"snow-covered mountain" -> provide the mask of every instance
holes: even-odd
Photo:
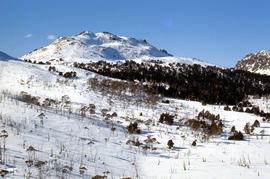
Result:
[[[262,51],[261,51],[249,54],[237,63],[235,68],[238,69],[252,72],[262,74],[270,75],[270,51],[268,50],[264,50]]]
[[[84,59],[97,59],[118,60],[139,58],[144,56],[153,57],[160,57],[171,56],[166,51],[158,49],[151,45],[145,40],[138,40],[134,38],[119,36],[114,35],[108,32],[95,33],[87,31],[84,31],[77,35],[65,37],[60,37],[49,45],[38,50],[35,50],[26,55],[20,57],[24,59],[40,60],[45,59],[49,60],[54,58],[75,59],[81,58]]]
[[[111,61],[131,59],[137,61],[142,61],[157,60],[162,61],[166,63],[176,63],[195,64],[199,64],[203,66],[209,65],[213,66],[213,64],[203,62],[197,59],[193,58],[174,57],[165,50],[160,50],[150,44],[145,40],[138,40],[134,38],[119,36],[114,35],[108,32],[103,32],[95,33],[87,31],[84,31],[77,35],[65,37],[60,37],[56,40],[47,46],[33,51],[19,58],[25,60],[29,60],[39,62],[54,61],[51,59],[63,59],[66,63],[81,62],[89,62],[95,60],[107,60]]]

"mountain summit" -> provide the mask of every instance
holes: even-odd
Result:
[[[252,72],[261,74],[265,74],[270,75],[270,51],[268,50],[264,50],[262,51],[261,51],[249,54],[237,63],[235,68],[241,70],[249,71]]]
[[[84,31],[74,36],[60,37],[53,42],[49,45],[45,47],[33,51],[21,57],[23,59],[29,59],[39,61],[48,60],[56,58],[62,58],[66,60],[79,59],[87,59],[91,60],[95,59],[102,60],[119,60],[140,58],[145,56],[150,57],[161,57],[172,56],[164,50],[160,50],[155,47],[151,45],[145,40],[139,40],[132,38],[121,36],[117,36],[108,32],[103,32],[95,33],[87,31]]]

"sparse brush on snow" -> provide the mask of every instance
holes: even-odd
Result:
[[[174,116],[169,114],[170,113],[162,113],[160,116],[159,121],[160,123],[164,123],[170,125],[172,125],[174,121]]]
[[[174,142],[170,139],[167,143],[169,149],[172,149],[174,146]]]
[[[107,79],[99,80],[96,78],[89,78],[88,81],[89,88],[95,91],[100,91],[102,94],[115,96],[119,99],[124,100],[122,101],[132,100],[136,100],[136,103],[145,103],[155,105],[160,100],[160,96],[157,95],[157,93],[147,86],[133,82],[129,81],[122,81]]]
[[[40,97],[32,96],[26,92],[22,91],[18,97],[19,99],[20,100],[29,104],[32,104],[40,106],[40,101],[39,103]]]
[[[181,177],[194,178],[215,178],[223,175],[247,178],[253,178],[260,170],[260,176],[268,177],[267,166],[268,157],[270,120],[269,89],[269,77],[231,69],[220,68],[204,65],[193,65],[199,61],[187,59],[188,65],[174,57],[150,58],[127,60],[117,60],[124,54],[117,55],[112,47],[124,43],[130,42],[139,48],[151,47],[146,41],[126,38],[107,33],[96,34],[88,32],[84,32],[77,36],[58,38],[51,46],[56,47],[67,48],[62,44],[73,46],[68,53],[74,52],[74,59],[62,54],[53,57],[50,53],[55,48],[45,48],[35,51],[24,57],[32,64],[21,61],[0,61],[0,119],[1,133],[0,140],[0,176],[8,178],[122,178],[126,176],[133,178],[177,178]],[[94,41],[108,46],[102,46],[102,52],[98,53],[111,55],[115,61],[107,61],[105,56],[98,56],[105,61],[95,59],[75,58],[78,54],[74,47],[83,48]],[[151,51],[166,55],[166,51],[155,49]],[[120,51],[133,51],[128,48],[116,49]],[[42,52],[48,52],[48,57],[38,54]],[[245,153],[243,157],[239,159],[239,153]],[[229,140],[242,140],[241,142],[227,141]],[[250,94],[256,95],[256,97],[246,96]],[[56,48],[59,53],[62,49]],[[144,52],[149,50],[139,49]],[[89,57],[89,52],[84,54]]]
[[[204,111],[204,110],[199,113],[197,118],[195,119],[188,119],[184,124],[196,130],[203,130],[201,131],[209,135],[213,135],[220,134],[223,130],[224,125],[220,119],[220,117],[221,116],[212,114],[208,111]]]
[[[135,133],[140,134],[141,132],[140,128],[138,127],[138,123],[136,122],[132,123],[132,121],[127,127],[128,131],[130,134],[134,134]]]
[[[232,135],[228,137],[228,140],[244,140],[244,137],[241,131],[237,131],[235,130]]]

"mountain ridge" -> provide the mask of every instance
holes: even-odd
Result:
[[[33,51],[21,57],[23,59],[30,58],[34,60],[40,60],[40,58],[54,58],[74,58],[93,59],[97,59],[118,60],[139,58],[144,56],[155,57],[161,57],[172,56],[164,50],[160,50],[155,47],[151,45],[145,40],[138,40],[134,38],[127,37],[121,36],[117,36],[108,32],[101,32],[95,33],[87,31],[85,31],[73,36],[62,36],[58,38],[53,42],[47,46],[41,48]]]
[[[245,56],[245,57],[236,63],[235,69],[248,71],[250,72],[262,74],[270,75],[270,51],[268,50],[264,50],[252,53],[251,53]]]
[[[36,49],[19,58],[27,61],[31,60],[32,62],[36,61],[36,63],[41,62],[45,63],[48,61],[52,61],[61,59],[68,63],[80,62],[87,63],[87,62],[103,60],[112,62],[120,60],[133,60],[137,61],[150,62],[153,60],[157,61],[161,61],[167,64],[171,63],[192,64],[198,64],[204,66],[216,66],[213,64],[209,63],[193,58],[176,57],[170,54],[165,50],[160,50],[150,44],[145,40],[139,40],[131,37],[119,36],[113,34],[109,32],[101,32],[95,33],[89,31],[85,31],[73,36],[62,36],[57,39],[50,44],[46,46],[39,49]]]

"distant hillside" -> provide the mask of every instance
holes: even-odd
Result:
[[[118,60],[139,58],[144,56],[153,57],[159,57],[172,56],[164,50],[160,50],[151,45],[145,40],[138,40],[134,38],[119,36],[114,35],[108,32],[93,33],[88,31],[84,31],[78,35],[65,37],[60,37],[49,45],[40,49],[32,51],[28,54],[21,57],[22,59],[41,60],[49,60],[54,58],[73,59],[97,59]]]
[[[157,60],[162,61],[168,63],[173,63],[198,64],[205,66],[209,65],[213,66],[213,64],[206,63],[194,58],[175,57],[170,54],[165,50],[160,50],[150,44],[145,40],[140,40],[133,38],[121,36],[117,36],[107,32],[94,33],[87,31],[85,31],[77,35],[66,37],[60,37],[56,40],[47,46],[33,51],[21,57],[21,59],[37,63],[45,63],[49,61],[52,63],[57,60],[64,61],[64,63],[82,62],[85,63],[93,61],[103,60],[108,61],[125,60],[129,59],[130,60],[143,61],[145,62],[153,60]]]
[[[261,51],[254,53],[249,54],[244,58],[237,63],[235,68],[241,70],[243,70],[256,73],[270,75],[270,51],[268,50],[263,50],[265,51]]]

